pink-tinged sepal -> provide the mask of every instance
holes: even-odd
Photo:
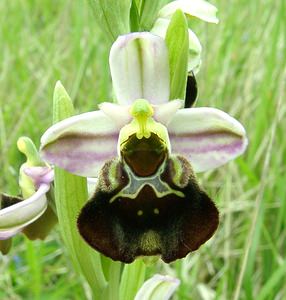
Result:
[[[44,160],[77,175],[89,177],[97,177],[99,169],[101,168],[105,161],[117,155],[117,142],[120,128],[102,111],[95,111],[75,116],[64,120],[50,127],[44,134],[41,139],[41,155]]]
[[[246,149],[248,142],[245,130],[238,121],[222,111],[214,108],[194,108],[179,110],[168,126],[168,130],[173,153],[178,153],[188,158],[192,165],[195,172],[200,172],[210,170],[218,167],[224,164],[242,154]]]

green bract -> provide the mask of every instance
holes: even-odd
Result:
[[[167,48],[163,38],[144,32],[120,36],[113,45],[110,54],[110,66],[114,89],[118,104],[103,103],[98,111],[86,113],[66,119],[50,127],[41,138],[41,151],[43,158],[49,162],[78,175],[98,177],[95,193],[81,211],[78,220],[78,229],[82,236],[91,246],[112,259],[129,263],[139,256],[159,255],[166,263],[181,258],[197,248],[212,236],[218,225],[218,212],[214,204],[204,191],[198,185],[194,173],[215,168],[243,153],[247,145],[247,140],[244,128],[240,123],[222,111],[212,108],[195,108],[181,109],[182,100],[169,101],[170,89],[170,73]]]
[[[188,64],[188,60],[189,38],[186,18],[185,17],[181,10],[177,10],[174,14],[169,24],[165,39],[169,54],[170,78],[170,98],[173,99],[178,98],[185,99],[186,87],[187,82]]]
[[[139,19],[139,28],[142,30],[147,31],[152,28],[155,22],[159,10],[164,4],[168,2],[168,0],[159,0],[155,1],[151,0],[143,0],[139,1],[133,0],[134,3],[138,1],[138,6],[137,8],[140,16]]]
[[[114,41],[118,35],[120,35],[131,32],[130,31],[129,17],[132,0],[122,0],[118,1],[110,0],[89,0],[92,7],[97,21],[99,25],[107,36],[110,41]]]

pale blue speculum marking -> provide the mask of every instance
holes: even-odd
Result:
[[[164,172],[166,161],[164,161],[158,171],[153,175],[148,177],[144,177],[136,176],[132,171],[130,167],[126,164],[124,164],[125,171],[128,175],[128,185],[123,188],[118,194],[111,198],[110,203],[111,203],[120,197],[124,197],[132,199],[136,198],[141,190],[147,185],[151,187],[158,198],[161,198],[170,194],[174,194],[180,197],[186,196],[180,191],[173,189],[165,182],[161,180],[160,175]]]

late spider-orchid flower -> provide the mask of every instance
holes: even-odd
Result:
[[[169,101],[169,77],[168,52],[162,38],[143,32],[120,36],[113,45],[110,54],[110,66],[114,89],[118,104],[104,103],[100,105],[100,110],[83,114],[66,119],[50,127],[42,136],[41,145],[42,156],[47,161],[71,172],[82,176],[99,177],[95,193],[81,211],[78,220],[79,232],[91,246],[112,259],[128,263],[132,262],[136,257],[144,255],[160,255],[165,262],[170,262],[178,258],[182,258],[205,242],[212,236],[218,225],[218,212],[214,204],[204,191],[198,185],[194,173],[216,168],[243,153],[247,145],[246,133],[242,125],[229,115],[215,108],[196,108],[180,109],[182,100]]]
[[[56,219],[54,214],[48,206],[46,194],[49,190],[54,175],[52,168],[45,164],[40,158],[37,151],[32,142],[29,138],[23,137],[18,140],[18,149],[26,155],[27,161],[22,165],[20,169],[19,184],[21,189],[22,197],[12,196],[5,194],[0,194],[0,240],[8,240],[19,232],[23,232],[31,239],[40,238],[44,238],[55,222]],[[7,252],[3,246],[3,242],[1,242],[0,249],[3,253]]]

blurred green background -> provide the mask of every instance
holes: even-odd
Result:
[[[149,268],[149,274],[156,272],[173,275],[181,279],[181,284],[174,299],[228,300],[232,299],[281,300],[286,298],[286,141],[285,103],[286,61],[286,5],[284,0],[219,0],[211,2],[218,7],[220,22],[217,26],[193,19],[191,23],[203,46],[203,63],[197,78],[199,90],[198,106],[212,106],[225,110],[244,124],[248,133],[249,145],[247,152],[242,157],[215,171],[198,175],[200,182],[216,202],[221,214],[221,223],[215,236],[197,251],[186,258],[170,265],[161,263]],[[29,135],[38,146],[41,135],[51,123],[52,97],[55,82],[60,79],[74,101],[78,113],[96,109],[98,103],[112,99],[112,93],[108,62],[108,46],[96,23],[87,0],[0,0],[0,110],[0,190],[15,194],[19,192],[17,184],[18,169],[24,158],[16,149],[17,138],[22,135]],[[0,299],[85,299],[85,293],[65,251],[57,228],[45,242],[31,242],[20,236],[14,239],[14,247],[8,256],[0,256]]]

